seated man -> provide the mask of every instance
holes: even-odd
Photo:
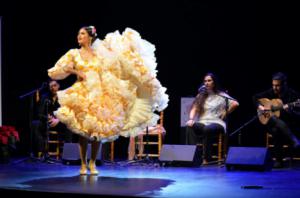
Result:
[[[300,143],[297,137],[292,131],[299,131],[299,117],[297,111],[296,112],[297,107],[296,103],[300,98],[300,94],[293,90],[287,86],[287,78],[285,74],[280,72],[273,75],[272,80],[272,88],[260,93],[254,94],[253,99],[254,103],[259,113],[259,118],[261,123],[265,125],[268,132],[272,134],[274,142],[274,156],[276,161],[273,168],[279,168],[283,167],[283,140],[287,139],[293,148],[300,148]]]
[[[61,141],[70,143],[74,141],[72,140],[73,136],[72,132],[68,130],[66,126],[62,123],[55,117],[54,113],[59,107],[60,106],[57,99],[57,91],[59,90],[60,86],[58,82],[54,80],[50,80],[49,83],[49,93],[44,94],[41,98],[40,102],[38,116],[39,114],[40,125],[39,130],[43,139],[44,150],[45,148],[46,150],[46,145],[47,139],[49,134],[47,133],[50,131],[57,131],[58,133],[58,137],[60,141]],[[46,152],[45,150],[42,152]]]

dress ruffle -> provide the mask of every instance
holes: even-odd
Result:
[[[58,92],[58,98],[61,106],[55,113],[59,120],[67,125],[69,129],[78,134],[88,138],[96,138],[100,141],[113,141],[120,135],[127,137],[139,135],[148,126],[156,126],[159,117],[154,111],[162,111],[167,107],[169,99],[166,93],[166,88],[162,86],[156,77],[156,59],[154,55],[155,46],[140,37],[139,33],[127,27],[122,36],[118,31],[108,34],[103,41],[96,40],[93,45],[94,50],[98,57],[87,61],[82,59],[78,49],[73,49],[68,52],[58,61],[54,67],[48,70],[49,76],[54,79],[62,79],[70,75],[64,71],[66,67],[72,67],[85,73],[86,77],[86,81],[78,81],[67,89]]]

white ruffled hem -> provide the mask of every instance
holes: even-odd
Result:
[[[112,142],[116,140],[117,138],[118,140],[119,135],[116,135],[103,138],[104,137],[98,136],[92,136],[87,133],[80,130],[76,128],[74,128],[68,127],[68,129],[72,131],[72,132],[81,136],[91,141],[96,141],[104,143],[107,142]]]

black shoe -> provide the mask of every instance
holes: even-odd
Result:
[[[283,167],[283,162],[281,161],[275,161],[274,166],[273,164],[273,168],[283,168],[284,166]]]

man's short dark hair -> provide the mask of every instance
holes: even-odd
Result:
[[[59,84],[59,82],[57,80],[53,79],[48,79],[48,84],[52,83],[50,82],[55,82]]]
[[[280,72],[278,72],[274,74],[273,73],[272,80],[277,80],[281,81],[282,86],[283,85],[286,85],[287,81],[287,77],[284,73]]]

